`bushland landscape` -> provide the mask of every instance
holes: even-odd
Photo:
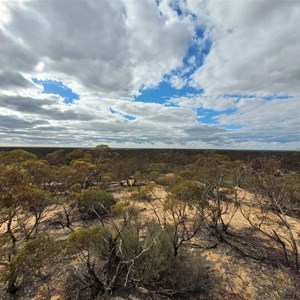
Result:
[[[104,144],[90,149],[53,149],[41,148],[1,149],[0,158],[0,299],[205,299],[300,299],[300,238],[300,151],[220,151],[214,150],[112,149]]]
[[[0,300],[172,300],[180,299],[203,300],[300,300],[300,1],[291,0],[59,0],[0,0]]]

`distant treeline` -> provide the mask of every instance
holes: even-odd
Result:
[[[300,171],[300,151],[279,151],[247,150],[232,150],[210,149],[127,149],[117,148],[119,149],[112,149],[119,154],[122,158],[127,159],[134,157],[141,161],[162,162],[174,164],[184,165],[188,163],[193,163],[196,159],[197,155],[202,154],[210,154],[212,153],[222,155],[226,155],[229,159],[233,161],[237,160],[250,161],[260,157],[272,158],[281,161],[281,165],[283,169],[291,171]],[[0,151],[10,151],[16,149],[21,149],[36,154],[39,159],[44,159],[49,154],[62,148],[66,155],[76,149],[86,150],[87,151],[93,148],[79,148],[43,147],[0,147]]]

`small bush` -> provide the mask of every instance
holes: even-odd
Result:
[[[155,171],[151,171],[148,176],[149,179],[153,181],[155,181],[159,178],[160,174],[159,172]]]
[[[111,208],[116,202],[116,201],[111,194],[101,190],[97,188],[89,188],[81,192],[78,196],[78,207],[80,215],[84,219],[90,219],[103,218],[109,215]]]
[[[180,181],[182,180],[182,177],[178,175],[172,174],[165,174],[167,175],[162,175],[157,178],[156,182],[161,185],[166,186],[171,186],[175,185]]]
[[[159,225],[154,222],[147,224],[144,232],[147,236],[141,239],[139,228],[132,223],[122,227],[120,231],[113,231],[103,227],[94,227],[74,232],[69,236],[68,241],[69,248],[72,253],[83,253],[80,257],[84,258],[81,265],[80,274],[84,275],[85,280],[78,288],[85,291],[84,298],[88,293],[90,299],[109,293],[115,295],[121,294],[124,295],[130,291],[134,291],[135,287],[143,287],[157,294],[169,291],[174,296],[185,296],[195,292],[203,292],[207,286],[207,273],[205,268],[203,259],[199,256],[195,257],[190,252],[183,252],[179,255],[175,257],[173,253],[172,245],[167,232],[159,229]]]
[[[60,253],[61,251],[60,243],[51,240],[45,237],[41,237],[28,242],[27,242],[23,248],[18,251],[16,255],[11,261],[4,272],[0,278],[0,282],[1,281],[8,284],[8,293],[15,293],[17,289],[21,284],[26,282],[30,284],[30,281],[34,279],[43,277],[41,272],[45,265],[47,260],[54,257]]]

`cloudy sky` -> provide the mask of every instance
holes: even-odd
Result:
[[[22,1],[0,0],[0,145],[89,146],[107,144],[113,147],[276,149],[298,149],[300,144],[300,2],[296,0],[137,0],[50,0]]]

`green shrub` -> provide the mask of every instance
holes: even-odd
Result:
[[[4,272],[0,278],[0,282],[1,281],[8,284],[8,293],[14,293],[21,284],[37,278],[38,277],[42,278],[41,270],[46,266],[46,261],[58,255],[61,251],[60,243],[53,241],[46,237],[41,237],[30,241],[26,243],[24,247],[20,249],[11,261]]]
[[[80,215],[84,219],[90,219],[103,218],[109,215],[111,208],[116,202],[116,201],[111,194],[101,190],[97,188],[92,187],[85,190],[78,194],[78,207]]]
[[[104,256],[107,251],[107,243],[104,241],[110,236],[110,232],[104,229],[104,227],[100,227],[94,226],[96,227],[92,227],[75,231],[70,234],[68,238],[68,252],[72,254],[77,253],[83,251],[87,251],[88,253],[92,253],[96,254],[95,256],[99,258],[100,261]]]
[[[166,186],[172,186],[176,184],[181,180],[182,180],[182,177],[178,175],[172,174],[165,174],[167,175],[162,175],[157,178],[156,182],[161,185]]]
[[[155,171],[151,171],[148,176],[149,179],[153,181],[155,181],[159,178],[160,174],[159,172]]]
[[[207,275],[203,259],[199,256],[195,257],[189,252],[185,251],[181,251],[180,255],[174,256],[171,242],[168,233],[160,228],[158,224],[153,221],[145,225],[143,232],[144,238],[142,238],[138,227],[133,223],[128,223],[118,229],[114,230],[104,227],[93,227],[73,232],[68,239],[68,247],[73,254],[79,253],[81,258],[80,273],[84,275],[85,280],[78,288],[86,292],[82,297],[93,299],[98,296],[109,293],[115,295],[120,294],[125,295],[131,291],[137,285],[159,294],[162,291],[171,291],[172,294],[178,296],[185,296],[191,293],[205,290],[207,283]]]
[[[151,245],[150,249],[143,256],[135,265],[134,271],[136,275],[132,277],[138,277],[145,287],[151,290],[170,290],[175,295],[187,294],[206,290],[207,284],[207,273],[205,267],[205,260],[199,255],[195,256],[191,253],[187,251],[181,251],[180,255],[176,256],[173,255],[173,249],[169,235],[165,230],[159,230],[157,226],[154,231],[150,229],[147,237],[146,238],[146,245]]]

